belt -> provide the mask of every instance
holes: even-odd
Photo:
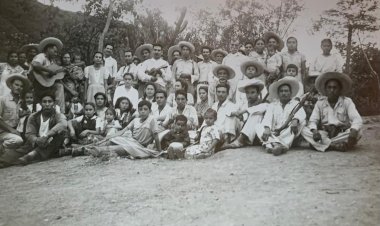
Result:
[[[206,81],[200,81],[202,82],[198,82],[198,84],[204,84],[208,85],[209,83]]]

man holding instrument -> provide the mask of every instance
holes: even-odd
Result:
[[[305,127],[302,131],[302,136],[317,150],[323,152],[327,150],[346,151],[352,148],[360,138],[362,123],[362,119],[357,110],[352,100],[345,96],[351,89],[352,85],[352,81],[349,76],[339,72],[328,72],[319,76],[316,80],[315,86],[320,93],[325,96],[321,98],[317,102],[310,117],[308,127]]]
[[[53,37],[49,37],[42,40],[38,47],[41,53],[35,56],[31,64],[34,75],[33,80],[34,94],[36,98],[35,101],[39,102],[41,98],[41,92],[43,92],[47,89],[54,92],[56,97],[56,102],[59,106],[62,112],[65,108],[64,87],[60,80],[56,81],[51,85],[46,84],[41,81],[45,78],[54,79],[56,75],[65,69],[58,67],[55,63],[55,59],[63,46],[62,42],[58,39]],[[46,77],[38,75],[45,74]]]
[[[145,83],[150,81],[155,83],[158,89],[161,89],[166,91],[166,87],[167,83],[171,81],[171,73],[168,62],[162,59],[162,55],[163,47],[161,44],[155,43],[157,44],[153,44],[153,58],[145,60],[145,61],[141,63],[138,73],[138,77],[140,81]]]
[[[297,93],[299,88],[298,80],[292,77],[285,77],[273,83],[269,88],[269,92],[275,101],[275,102],[269,104],[263,119],[261,123],[256,126],[257,135],[265,147],[267,152],[276,156],[285,153],[291,146],[295,138],[299,136],[302,129],[305,123],[306,114],[299,101],[293,99]]]

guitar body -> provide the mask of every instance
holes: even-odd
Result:
[[[53,86],[56,80],[60,80],[64,78],[65,74],[64,70],[63,72],[63,68],[55,64],[53,64],[46,67],[50,69],[51,70],[62,70],[62,71],[52,76],[49,76],[49,73],[45,72],[38,72],[34,70],[33,71],[34,76],[37,81],[43,86],[45,87],[49,87]]]

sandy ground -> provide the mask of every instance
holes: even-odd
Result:
[[[222,152],[206,160],[190,161],[170,161],[163,159],[138,160],[118,159],[103,161],[91,157],[65,158],[56,159],[23,167],[13,167],[0,170],[0,225],[165,225],[288,225],[292,226],[337,225],[379,225],[380,217],[380,122],[367,121],[363,138],[355,151],[344,153],[334,152],[320,153],[309,150],[295,149],[278,158],[266,153],[260,146]]]

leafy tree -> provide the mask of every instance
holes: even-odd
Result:
[[[338,38],[343,37],[347,37],[346,46],[346,72],[349,73],[351,72],[351,56],[353,35],[358,31],[365,32],[371,32],[379,30],[378,19],[375,14],[378,13],[378,0],[339,0],[335,8],[324,11],[323,15],[315,22],[313,28],[315,31],[319,31],[323,28],[327,31],[327,35],[329,36]]]

